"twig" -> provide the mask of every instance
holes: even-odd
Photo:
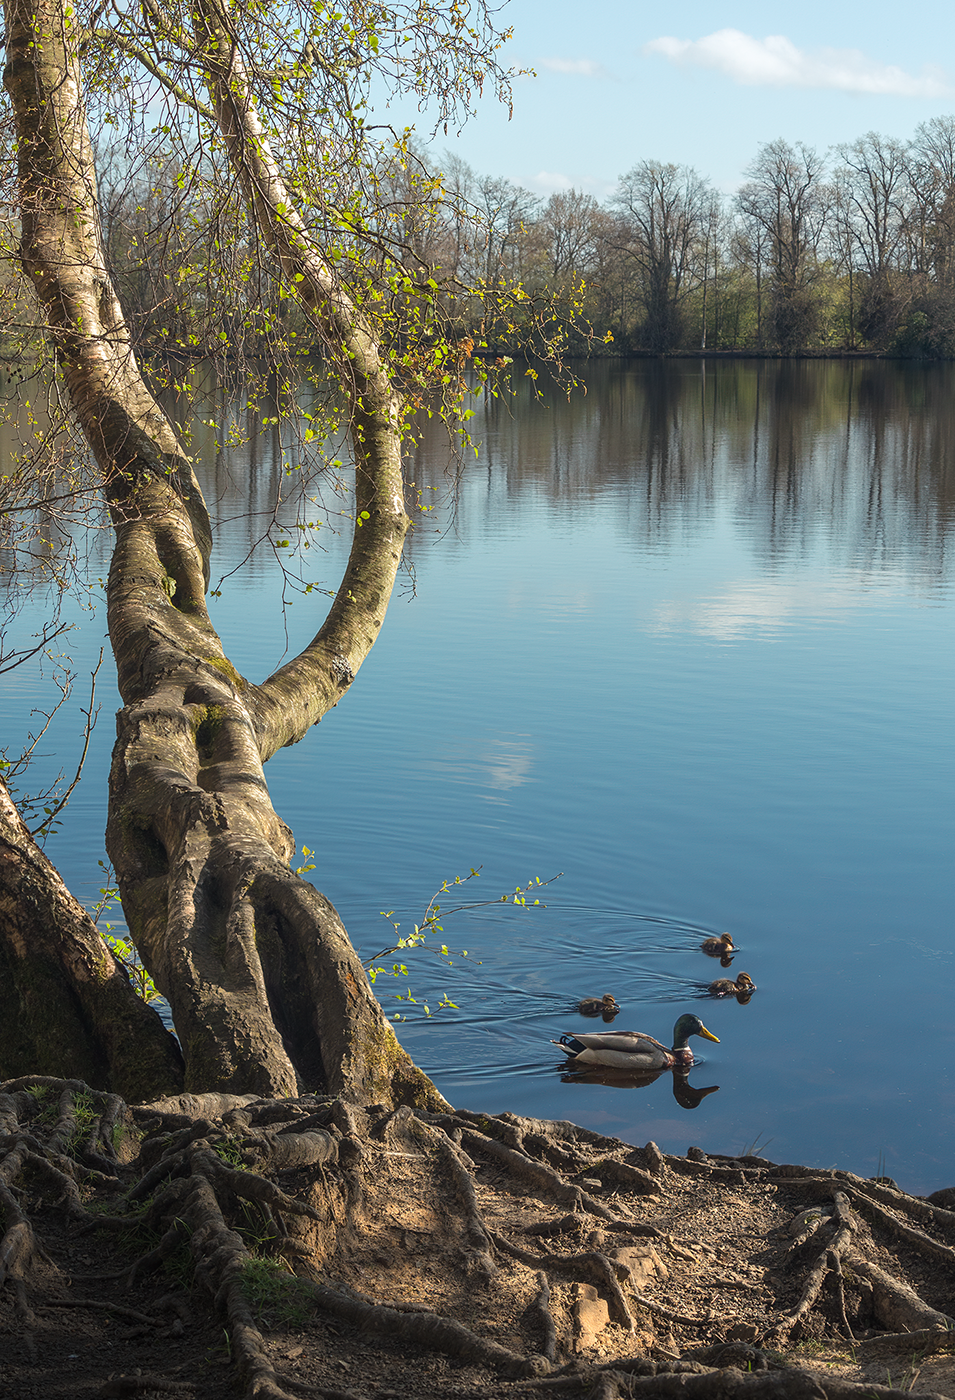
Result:
[[[34,837],[47,833],[59,813],[65,806],[80,780],[88,753],[91,735],[99,712],[99,706],[94,710],[96,678],[103,661],[104,651],[101,647],[96,666],[91,673],[91,689],[89,705],[87,709],[81,711],[86,717],[84,728],[84,743],[73,780],[54,806],[46,815],[44,822],[30,833]],[[64,694],[63,701],[68,697]]]

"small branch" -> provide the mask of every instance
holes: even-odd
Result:
[[[91,674],[91,689],[89,707],[81,712],[86,716],[83,747],[73,780],[46,817],[43,823],[29,834],[36,838],[41,834],[47,834],[60,811],[64,808],[80,780],[87,756],[92,732],[99,712],[99,707],[94,710],[96,679],[103,662],[104,651],[101,647],[96,666]]]
[[[46,1298],[43,1307],[55,1307],[71,1309],[81,1309],[108,1312],[149,1326],[158,1327],[165,1325],[161,1320],[120,1304],[92,1299],[81,1298],[71,1294],[68,1298]]]
[[[131,1376],[115,1377],[107,1381],[96,1393],[97,1400],[111,1400],[115,1397],[133,1396],[149,1391],[165,1391],[173,1394],[190,1395],[195,1394],[195,1386],[190,1382],[174,1381],[152,1372],[141,1372]]]
[[[34,648],[21,651],[0,652],[0,674],[4,674],[27,661],[45,649],[54,639],[65,631],[72,629],[73,623],[63,623],[50,631],[44,631],[39,642]],[[35,503],[31,503],[30,509],[35,509]]]
[[[185,106],[212,123],[216,122],[213,110],[191,94],[165,72],[160,63],[140,44],[113,30],[95,30],[95,37],[101,42],[116,48],[142,65],[172,95]]]

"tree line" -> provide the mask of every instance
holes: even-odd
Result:
[[[847,350],[940,358],[955,354],[955,115],[923,122],[909,142],[871,132],[825,153],[780,139],[761,145],[737,193],[725,196],[692,167],[645,159],[632,166],[605,202],[572,188],[541,199],[505,178],[480,174],[457,156],[447,155],[439,171],[427,150],[401,139],[375,173],[373,199],[366,184],[360,204],[374,210],[363,231],[362,257],[369,258],[369,232],[409,273],[453,292],[458,334],[502,351],[516,347],[541,304],[570,353],[684,353],[701,349],[792,354]],[[227,309],[217,302],[212,267],[220,277],[223,255],[215,210],[184,197],[181,170],[172,155],[156,156],[146,185],[127,182],[108,162],[102,174],[108,252],[132,322],[145,342],[189,349],[259,334],[271,315],[287,321],[292,308],[274,300],[275,278],[254,247],[231,246],[226,253],[234,272]],[[501,286],[522,287],[526,303],[489,308],[488,294]],[[356,191],[337,190],[336,208],[357,204]],[[347,230],[338,233],[346,253]]]

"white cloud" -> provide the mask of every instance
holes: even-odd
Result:
[[[598,62],[585,58],[575,59],[553,58],[535,60],[535,66],[557,73],[589,77],[605,76],[605,69]]]
[[[592,195],[599,199],[607,198],[617,187],[617,182],[590,176],[570,176],[563,173],[540,170],[536,175],[528,177],[522,181],[529,189],[544,196],[573,189]]]
[[[914,76],[894,65],[884,64],[865,55],[861,50],[828,48],[799,50],[786,36],[772,35],[759,39],[728,27],[695,41],[666,36],[655,39],[643,47],[646,54],[660,54],[679,65],[715,69],[739,84],[753,86],[827,88],[852,93],[929,98],[948,96],[952,90],[939,69],[926,67],[920,76]]]

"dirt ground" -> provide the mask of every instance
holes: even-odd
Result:
[[[321,1099],[241,1104],[214,1116],[201,1101],[117,1113],[109,1138],[119,1146],[110,1168],[102,1132],[62,1130],[69,1090],[20,1080],[0,1093],[0,1201],[5,1221],[0,1260],[0,1400],[86,1400],[110,1396],[282,1397],[315,1394],[389,1400],[430,1396],[492,1397],[552,1390],[605,1397],[694,1390],[721,1396],[730,1383],[776,1384],[834,1400],[854,1381],[868,1398],[892,1391],[955,1396],[955,1217],[942,1203],[905,1196],[889,1181],[773,1164],[762,1158],[672,1157],[564,1125],[517,1118],[362,1109]]]

